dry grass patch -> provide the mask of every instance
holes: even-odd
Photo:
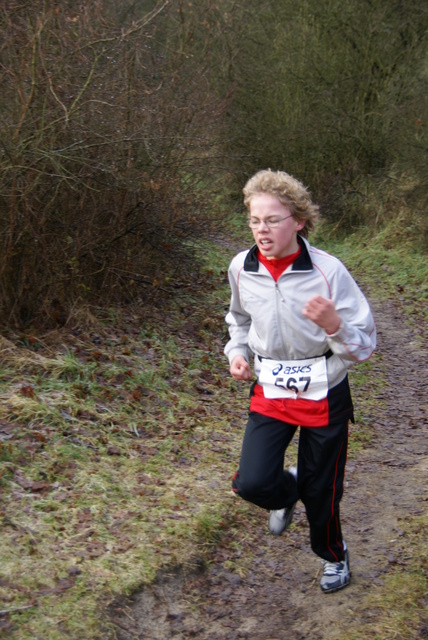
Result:
[[[42,336],[10,336],[0,344],[3,365],[0,381],[0,514],[2,529],[2,564],[0,572],[0,594],[5,614],[0,619],[10,638],[106,638],[109,632],[108,623],[101,614],[107,602],[118,594],[128,594],[153,579],[160,567],[210,560],[211,549],[224,531],[233,496],[229,488],[239,450],[247,389],[235,384],[228,375],[223,353],[223,307],[227,299],[217,292],[208,308],[198,304],[197,313],[189,313],[193,301],[184,298],[154,319],[150,329],[137,314],[93,323],[88,331],[64,332]],[[205,317],[219,318],[204,326]]]

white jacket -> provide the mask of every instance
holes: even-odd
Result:
[[[230,339],[224,349],[230,363],[238,355],[242,355],[249,363],[253,355],[277,360],[294,360],[320,356],[331,350],[334,354],[327,359],[328,384],[331,389],[342,381],[352,363],[364,361],[370,357],[376,345],[376,330],[374,320],[367,300],[346,268],[338,259],[321,250],[314,248],[304,239],[298,236],[301,254],[293,264],[287,268],[276,282],[262,263],[257,259],[256,246],[235,256],[229,267],[229,280],[232,294],[230,308],[226,318],[229,328]],[[317,294],[332,300],[341,319],[340,329],[331,336],[302,314],[303,307],[310,298]],[[260,369],[259,358],[254,358],[254,369],[257,376]]]

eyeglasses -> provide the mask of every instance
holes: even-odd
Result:
[[[294,216],[290,215],[283,218],[267,218],[263,220],[260,220],[256,218],[249,218],[248,223],[251,229],[257,229],[260,225],[264,223],[269,229],[275,228],[279,226],[281,222]]]

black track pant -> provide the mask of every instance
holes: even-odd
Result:
[[[290,506],[300,498],[304,504],[310,528],[311,547],[316,554],[327,561],[336,562],[344,558],[342,536],[339,513],[339,504],[343,494],[343,490],[348,438],[348,421],[317,428],[300,428],[298,455],[298,474],[297,485],[293,475],[283,470],[285,452],[296,431],[297,427],[272,418],[250,412],[243,442],[239,469],[234,477],[232,485],[234,491],[244,499],[266,509],[280,509]]]

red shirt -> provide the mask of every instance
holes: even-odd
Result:
[[[271,274],[276,283],[280,276],[298,257],[301,253],[300,245],[296,253],[288,255],[282,258],[275,258],[269,259],[265,257],[257,250],[257,255],[258,259],[268,270]]]

